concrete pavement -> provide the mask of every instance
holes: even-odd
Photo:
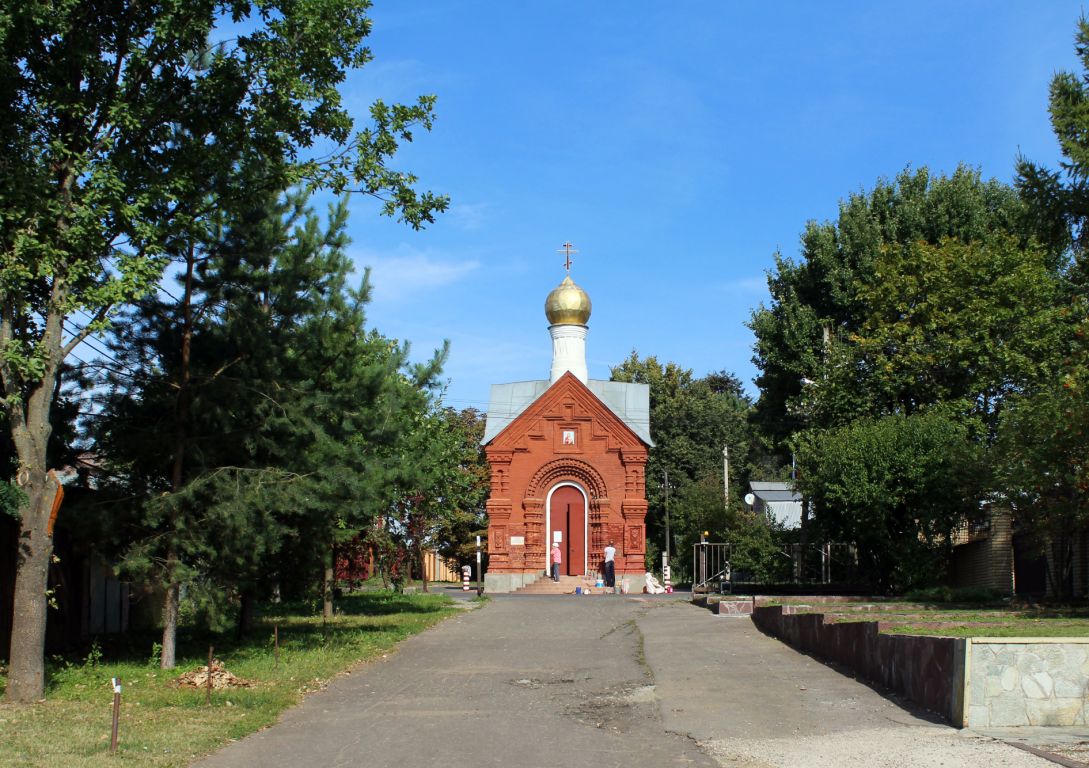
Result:
[[[758,632],[747,618],[723,618],[683,601],[632,596],[586,596],[502,596],[406,641],[385,660],[365,665],[287,712],[276,726],[235,743],[198,764],[204,768],[248,766],[395,766],[589,768],[727,765],[760,768],[775,766],[987,766],[991,768],[1037,768],[1050,765],[1038,757],[988,739],[964,735],[903,708],[895,702]]]

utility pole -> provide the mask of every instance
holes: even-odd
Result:
[[[729,463],[728,446],[724,446],[723,450],[724,468],[724,494],[725,504],[729,506]]]
[[[668,568],[670,561],[670,529],[669,508],[668,504],[669,500],[669,491],[668,470],[664,470],[665,508],[666,534],[665,559],[665,567]]]

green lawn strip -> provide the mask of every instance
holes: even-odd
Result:
[[[879,621],[885,633],[962,637],[1089,637],[1089,610],[1083,607],[1063,608],[1050,607],[1017,609],[990,606],[970,608],[945,604],[929,605],[899,603],[881,605],[878,610],[864,611],[851,608],[849,604],[815,606],[803,612],[824,614],[828,623],[843,623]]]
[[[338,604],[344,611],[330,622],[284,610],[267,613],[247,642],[238,643],[226,637],[206,637],[184,643],[176,670],[164,671],[145,660],[104,658],[97,663],[50,663],[46,702],[31,706],[0,705],[0,766],[62,766],[66,768],[115,765],[183,766],[227,743],[274,722],[282,711],[357,662],[373,659],[387,653],[400,641],[458,612],[444,595],[395,595],[375,592],[348,596]],[[205,692],[171,685],[177,675],[205,665],[208,639],[216,645],[216,656],[232,674],[255,683],[252,687],[212,691],[210,706],[205,704]],[[120,676],[123,688],[119,754],[108,754],[112,699],[110,679]],[[279,666],[273,662],[272,625],[278,624],[281,646]]]
[[[1089,637],[1089,621],[1085,620],[1039,619],[1041,620],[1012,620],[1003,622],[932,626],[908,622],[895,624],[882,630],[891,634],[927,635],[957,637]]]

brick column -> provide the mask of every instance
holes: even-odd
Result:
[[[512,570],[510,539],[511,534],[510,525],[512,506],[510,496],[510,467],[514,451],[486,448],[485,452],[491,468],[490,492],[486,507],[489,522],[488,537],[489,572],[508,572]]]
[[[524,567],[528,570],[545,570],[547,566],[545,540],[544,500],[539,498],[525,498],[523,502],[525,525],[525,558]]]
[[[622,554],[616,570],[628,573],[644,573],[646,568],[645,555],[646,550],[645,533],[645,523],[648,506],[645,493],[645,467],[647,459],[646,449],[623,449],[621,456],[624,472],[624,498],[621,506],[622,530],[617,545]]]

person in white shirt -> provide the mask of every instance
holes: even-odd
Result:
[[[614,561],[616,550],[613,542],[610,540],[604,550],[604,578],[606,587],[611,588],[615,588],[615,566]]]

